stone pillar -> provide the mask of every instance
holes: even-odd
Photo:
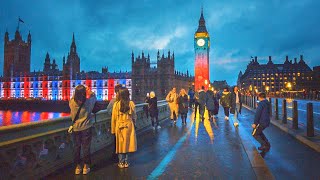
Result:
[[[287,124],[287,110],[286,103],[287,105],[286,100],[287,99],[283,99],[282,108],[282,122],[283,124]]]
[[[298,108],[297,101],[294,100],[293,103],[293,109],[292,113],[293,121],[292,128],[294,129],[298,129]]]
[[[307,136],[309,137],[313,137],[314,135],[314,129],[313,114],[313,104],[311,103],[307,103]]]
[[[279,120],[279,113],[278,102],[278,98],[276,98],[275,101],[275,119],[278,120]]]

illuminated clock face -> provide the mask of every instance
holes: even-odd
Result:
[[[200,46],[204,46],[205,44],[205,40],[203,39],[198,39],[197,41],[197,45]]]

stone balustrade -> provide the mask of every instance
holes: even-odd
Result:
[[[0,179],[34,179],[48,175],[56,170],[72,163],[73,161],[73,140],[67,130],[71,124],[71,120],[70,117],[64,117],[46,121],[23,124],[0,128]],[[113,138],[110,132],[111,118],[105,110],[97,113],[93,118],[95,121],[93,128],[93,135],[91,147],[91,153],[94,153],[112,144]],[[136,104],[137,116],[136,129],[138,132],[150,126],[151,125],[151,121],[147,119],[143,109],[144,104]],[[163,120],[169,117],[169,109],[165,101],[158,101],[159,116],[159,120]]]

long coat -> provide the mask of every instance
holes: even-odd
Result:
[[[209,111],[213,111],[215,108],[214,96],[213,91],[209,90],[206,92],[206,106]]]
[[[132,100],[129,103],[130,108],[128,112],[124,113],[120,112],[120,101],[117,101],[113,107],[111,123],[111,134],[115,134],[116,140],[116,153],[122,153],[135,152],[137,149],[137,145],[136,134],[134,124],[134,120],[138,119],[137,118],[135,109],[135,105]]]
[[[179,112],[180,114],[184,114],[188,113],[188,95],[183,95],[185,96],[179,96],[178,101],[179,108]]]
[[[173,111],[178,111],[178,95],[177,93],[173,93],[171,90],[166,97],[166,101],[167,101],[172,112]]]

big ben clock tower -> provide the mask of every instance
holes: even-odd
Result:
[[[199,90],[203,85],[207,90],[210,82],[209,77],[209,60],[210,40],[209,34],[207,31],[205,24],[205,20],[203,16],[203,10],[201,10],[201,15],[199,21],[199,25],[194,37],[195,60],[195,90]]]

